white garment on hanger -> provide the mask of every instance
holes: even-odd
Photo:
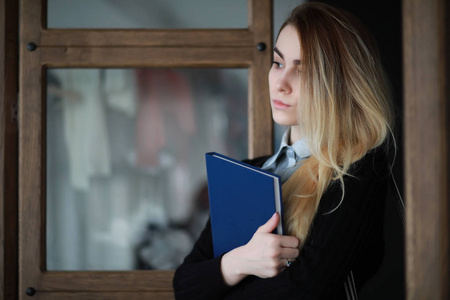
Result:
[[[102,100],[99,69],[55,69],[54,72],[61,80],[63,89],[77,92],[80,96],[79,99],[65,98],[63,108],[65,138],[68,150],[71,182],[73,187],[84,191],[88,191],[90,178],[94,176],[107,176],[111,174],[111,167],[110,148],[105,116],[105,109]]]
[[[104,87],[106,98],[106,102],[108,106],[114,109],[124,113],[129,117],[135,117],[136,113],[136,92],[135,71],[131,69],[105,69],[105,82]]]

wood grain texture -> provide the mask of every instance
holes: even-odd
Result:
[[[248,48],[204,48],[154,47],[125,48],[121,47],[100,48],[95,47],[49,47],[45,48],[39,48],[42,54],[42,59],[41,64],[47,67],[128,67],[132,68],[147,67],[220,67],[237,68],[248,67],[252,65],[253,55],[253,51]]]
[[[42,162],[43,155],[42,148],[44,141],[42,140],[43,126],[42,102],[43,97],[42,84],[42,68],[40,64],[40,53],[39,48],[34,51],[28,51],[26,45],[31,41],[38,42],[41,29],[40,23],[41,17],[41,1],[24,1],[20,3],[21,11],[20,15],[21,27],[19,49],[20,56],[19,75],[19,195],[19,299],[24,299],[26,288],[34,285],[41,272],[44,242],[43,237],[45,230],[42,220],[45,216],[42,207],[44,198],[43,189],[46,180],[42,176],[43,169]]]
[[[43,272],[35,278],[35,283],[33,286],[36,290],[44,292],[73,291],[71,292],[82,291],[90,292],[109,291],[123,292],[136,291],[148,292],[152,291],[165,292],[172,291],[172,282],[174,271],[98,271],[52,272]]]
[[[448,18],[445,0],[405,0],[403,4],[404,48],[404,77],[405,149],[405,165],[407,222],[406,235],[406,278],[408,299],[449,299],[449,195],[448,187],[449,181],[449,137],[448,133],[449,115],[449,95],[448,90],[449,78],[448,57],[448,38],[445,34]]]
[[[101,30],[87,29],[47,29],[42,31],[41,39],[38,46],[45,47],[63,46],[80,47],[86,46],[95,47],[147,47],[151,46],[178,47],[248,47],[252,46],[252,32],[247,29],[193,29],[189,30],[173,29],[160,30],[152,29],[143,29],[115,30],[105,29]]]
[[[5,188],[4,180],[5,170],[5,135],[4,131],[5,125],[5,109],[8,110],[5,104],[5,101],[1,101],[0,110],[0,183],[1,181],[0,188],[0,299],[4,299],[5,279],[5,230],[6,226],[5,221],[5,196],[4,192]],[[0,76],[0,87],[1,99],[4,99],[5,95],[5,70],[4,66],[5,58],[5,34],[4,30],[1,30],[0,35],[0,59],[1,63]],[[4,10],[5,4],[5,0],[0,0],[0,26],[3,26],[5,18]]]
[[[32,299],[43,300],[62,300],[60,299],[69,300],[102,300],[106,299],[111,300],[141,300],[145,299],[152,300],[173,300],[174,298],[173,292],[139,292],[133,291],[127,292],[111,292],[103,291],[95,293],[79,292],[57,292],[53,293],[39,292],[38,291]]]
[[[17,198],[18,192],[17,139],[18,141],[17,120],[16,112],[17,110],[17,73],[18,54],[17,49],[18,25],[18,3],[12,1],[0,0],[0,99],[2,99],[0,107],[0,242],[0,299],[17,299],[18,273],[18,228],[17,224],[18,212],[18,203]]]
[[[273,123],[271,113],[268,83],[268,74],[271,64],[273,54],[272,53],[272,23],[273,8],[271,0],[250,0],[249,15],[250,28],[254,32],[253,45],[254,61],[249,73],[249,120],[249,155],[251,158],[271,154],[273,150]],[[259,51],[257,48],[258,43],[263,43],[267,46],[264,51]]]

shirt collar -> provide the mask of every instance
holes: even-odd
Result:
[[[302,138],[293,144],[292,147],[294,150],[298,159],[302,160],[310,156],[311,154],[310,150],[306,141],[306,138]]]
[[[311,154],[305,138],[300,139],[291,146],[288,143],[288,141],[290,133],[290,129],[291,128],[287,129],[283,135],[280,146],[276,154],[271,157],[264,165],[269,166],[273,164],[276,160],[280,154],[283,149],[283,148],[288,147],[286,148],[292,147],[296,155],[297,160],[302,160],[310,156]]]

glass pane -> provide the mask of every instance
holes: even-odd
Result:
[[[243,0],[169,0],[94,0],[48,0],[48,28],[165,28],[248,28],[248,23],[247,1]]]
[[[47,270],[121,270],[144,269],[175,269],[191,248],[208,217],[207,187],[204,152],[216,151],[241,160],[247,157],[247,69],[47,69]]]

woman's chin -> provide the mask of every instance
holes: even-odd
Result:
[[[295,120],[290,119],[285,116],[280,116],[279,114],[275,113],[272,114],[272,115],[274,122],[278,124],[278,125],[285,126],[294,126],[298,124],[299,123]]]

